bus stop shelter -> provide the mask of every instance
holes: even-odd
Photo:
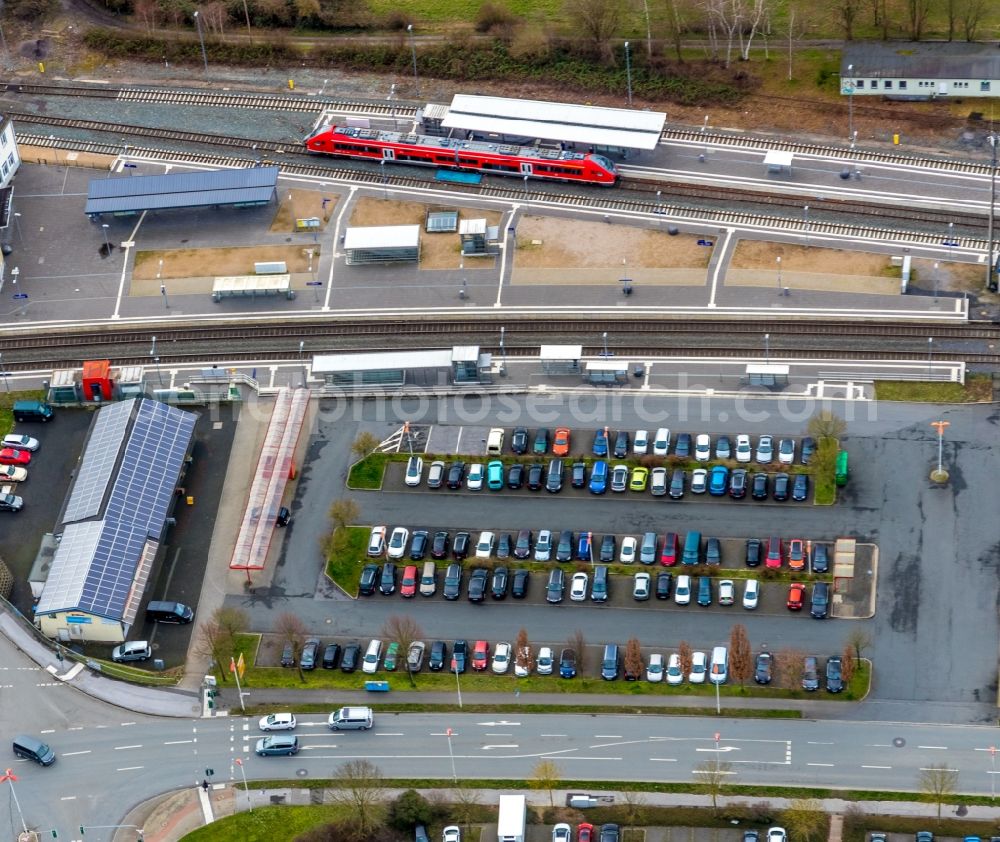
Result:
[[[601,360],[587,362],[584,377],[590,383],[596,385],[621,385],[628,382],[628,376],[629,364],[627,360]]]
[[[748,364],[746,368],[746,379],[748,384],[752,386],[764,386],[770,388],[776,387],[780,388],[788,385],[790,366],[781,364]]]
[[[547,374],[558,375],[568,375],[579,374],[581,370],[582,345],[541,345],[540,350],[540,355],[542,371]]]

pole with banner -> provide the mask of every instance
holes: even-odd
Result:
[[[240,683],[240,678],[244,675],[245,669],[244,655],[240,653],[238,661],[231,656],[230,671],[234,676],[236,683],[240,703],[242,712],[245,713],[245,705]]]

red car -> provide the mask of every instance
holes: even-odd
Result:
[[[781,567],[782,561],[782,546],[781,539],[777,537],[772,537],[768,539],[767,550],[765,561],[765,567],[770,568],[777,569]]]
[[[489,660],[489,645],[487,641],[479,640],[475,643],[472,660],[472,667],[474,671],[484,671],[487,669]]]
[[[789,594],[787,602],[787,606],[789,610],[797,611],[802,609],[804,603],[805,589],[805,585],[801,583],[791,583],[789,589]]]
[[[789,544],[788,559],[789,569],[797,571],[804,570],[806,566],[804,541],[801,539],[792,539]]]
[[[570,449],[570,438],[571,432],[569,428],[561,427],[555,430],[554,439],[552,449],[553,454],[557,456],[564,456],[569,455]]]
[[[0,452],[0,464],[27,466],[31,460],[31,455],[28,451],[9,448],[3,448]]]
[[[415,595],[417,586],[417,567],[413,565],[409,565],[405,567],[401,583],[400,594],[404,597],[411,598]]]
[[[577,842],[593,842],[593,825],[585,822],[579,824],[577,830]]]
[[[660,564],[667,566],[671,566],[677,564],[678,542],[677,533],[671,532],[667,532],[664,537],[663,547],[661,553]]]

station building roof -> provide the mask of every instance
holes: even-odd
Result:
[[[845,45],[842,53],[841,76],[855,78],[914,78],[956,80],[994,80],[1000,78],[1000,53],[994,43],[970,43],[952,42],[918,43],[866,42]],[[853,69],[848,73],[849,65]]]
[[[196,171],[156,175],[93,179],[89,182],[85,213],[91,215],[223,205],[265,203],[271,200],[275,193],[279,168],[275,166],[256,167],[210,171]]]
[[[626,109],[608,108],[571,104],[458,94],[454,96],[447,115],[441,123],[446,128],[464,130],[484,134],[493,134],[586,144],[597,146],[652,150],[658,144],[666,118],[666,113]]]
[[[313,357],[312,372],[319,374],[359,371],[374,371],[400,369],[451,368],[454,351],[449,350],[435,350],[319,355]]]
[[[348,227],[345,232],[344,245],[345,250],[364,249],[411,248],[419,245],[420,225],[400,225],[398,226],[380,226]]]

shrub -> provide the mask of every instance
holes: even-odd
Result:
[[[504,4],[487,1],[480,8],[475,20],[475,30],[480,33],[488,33],[497,30],[510,29],[517,23],[518,19]]]

